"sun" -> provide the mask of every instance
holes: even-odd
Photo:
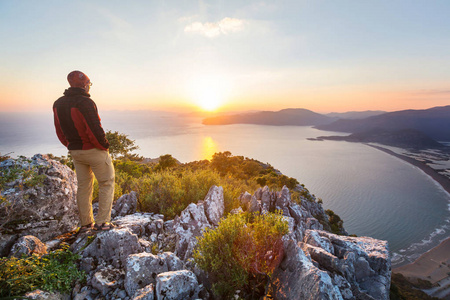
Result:
[[[189,84],[189,88],[191,91],[191,97],[194,103],[204,111],[212,112],[217,110],[223,105],[225,100],[228,95],[229,91],[229,82],[222,77],[216,76],[205,76],[196,78]]]
[[[219,108],[222,102],[220,91],[216,89],[209,87],[204,87],[200,92],[199,90],[196,101],[199,106],[204,110],[209,112],[214,111]]]

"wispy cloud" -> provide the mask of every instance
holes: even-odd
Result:
[[[245,21],[243,20],[232,18],[227,17],[217,22],[212,23],[210,22],[203,23],[199,22],[194,22],[186,26],[184,29],[185,32],[200,34],[205,36],[209,38],[213,38],[218,36],[222,34],[225,35],[243,30],[244,28]]]
[[[422,90],[415,93],[417,94],[424,95],[428,95],[432,94],[437,95],[435,94],[450,95],[450,89],[430,89],[428,90]]]

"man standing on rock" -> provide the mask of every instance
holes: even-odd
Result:
[[[79,71],[73,71],[66,76],[71,87],[65,90],[64,95],[54,102],[53,109],[55,126],[57,135],[62,144],[67,147],[73,159],[78,181],[77,200],[81,224],[80,232],[85,232],[93,230],[109,230],[115,226],[110,222],[114,190],[114,180],[115,176],[114,167],[108,150],[109,144],[101,124],[96,105],[90,97],[89,91],[92,84],[87,76]],[[94,174],[97,179],[99,187],[99,210],[94,223],[92,207],[92,197]]]

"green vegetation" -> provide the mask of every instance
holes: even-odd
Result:
[[[0,297],[6,297],[21,296],[25,293],[36,289],[40,289],[51,292],[52,291],[69,292],[75,281],[85,279],[84,273],[78,270],[75,263],[79,256],[74,254],[68,250],[68,245],[62,249],[52,252],[47,255],[40,257],[33,255],[29,257],[24,257],[19,259],[14,257],[0,259]]]
[[[340,234],[342,232],[343,228],[343,220],[336,214],[332,210],[328,209],[325,211],[329,218],[329,224],[332,232],[336,234]]]
[[[195,263],[209,274],[213,284],[213,290],[216,296],[229,300],[238,289],[245,298],[258,299],[265,294],[267,286],[273,271],[281,261],[283,252],[282,236],[288,232],[288,224],[283,218],[280,212],[261,215],[257,214],[252,215],[247,213],[231,215],[226,219],[222,219],[217,228],[213,230],[207,229],[199,239],[193,255]]]
[[[432,284],[429,282],[424,280],[420,280],[416,283],[411,282],[400,273],[392,273],[391,279],[390,298],[392,300],[417,300],[421,299],[428,300],[437,300],[438,298],[429,296],[419,289],[428,289],[432,287]]]
[[[135,160],[140,158],[135,154],[131,154],[132,151],[139,149],[134,140],[129,139],[127,135],[120,133],[117,131],[112,131],[108,130],[105,134],[108,141],[110,145],[109,152],[112,158],[115,159],[122,158],[126,158]]]
[[[242,192],[256,190],[263,183],[274,189],[280,189],[284,184],[293,189],[298,183],[296,179],[277,173],[273,167],[242,156],[232,156],[230,152],[215,153],[211,161],[204,160],[181,164],[169,154],[161,156],[158,162],[145,164],[141,162],[127,159],[114,160],[116,175],[116,185],[115,200],[121,195],[135,190],[139,196],[139,211],[151,212],[164,214],[169,219],[181,213],[184,208],[191,203],[196,203],[204,198],[212,185],[222,186],[224,191],[225,210],[228,214],[230,210],[239,206],[238,199]],[[94,199],[96,196],[96,185],[94,191]]]

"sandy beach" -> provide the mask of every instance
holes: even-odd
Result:
[[[447,238],[436,247],[420,256],[417,260],[410,264],[396,268],[391,271],[394,273],[400,273],[409,279],[414,280],[418,278],[429,281],[434,284],[438,284],[438,287],[425,291],[430,295],[446,299],[450,296],[450,238]]]

